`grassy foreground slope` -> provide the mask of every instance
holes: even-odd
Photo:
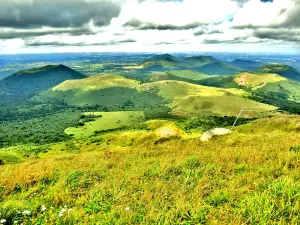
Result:
[[[279,116],[274,118],[263,119],[235,128],[231,135],[220,137],[204,143],[198,139],[162,138],[158,136],[154,132],[144,131],[120,132],[107,134],[87,140],[64,142],[45,146],[47,153],[40,153],[25,159],[21,155],[27,146],[15,147],[1,150],[2,158],[5,153],[11,160],[0,167],[0,219],[6,219],[8,224],[15,222],[26,224],[185,224],[298,224],[300,220],[300,169],[299,140],[300,120],[299,116]]]

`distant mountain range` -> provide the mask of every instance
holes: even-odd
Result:
[[[210,56],[194,56],[181,60],[169,54],[160,55],[154,56],[146,60],[141,64],[144,68],[144,71],[157,71],[164,72],[172,70],[191,70],[203,73],[209,75],[233,75],[240,72],[246,71],[250,72],[267,73],[275,73],[287,78],[292,79],[298,81],[300,80],[300,73],[293,67],[282,64],[272,64],[242,59],[237,59],[231,62],[222,61]]]
[[[106,110],[144,110],[153,111],[156,107],[165,111],[168,107],[173,113],[194,114],[187,101],[189,100],[192,107],[197,111],[203,107],[222,116],[223,102],[219,103],[220,98],[216,98],[215,94],[225,100],[233,107],[236,103],[254,106],[252,101],[270,104],[285,110],[298,111],[300,99],[300,85],[297,81],[300,77],[299,72],[292,67],[280,64],[265,64],[248,60],[236,60],[230,63],[224,62],[209,56],[199,56],[191,57],[181,60],[167,54],[152,57],[142,63],[142,71],[147,70],[146,77],[142,80],[130,79],[118,75],[108,74],[89,77],[63,65],[53,65],[21,71],[13,74],[0,81],[0,100],[6,99],[9,103],[13,99],[21,99],[44,103],[62,103],[74,107],[97,106]],[[266,106],[260,105],[264,110],[265,115],[270,108]],[[251,68],[254,72],[247,72],[247,68]],[[246,97],[249,101],[245,101],[241,99]],[[202,95],[202,90],[207,90]],[[185,111],[186,106],[189,110]]]

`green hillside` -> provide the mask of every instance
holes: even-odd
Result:
[[[40,102],[45,103],[57,104],[58,103],[74,107],[86,108],[95,110],[108,111],[133,110],[134,111],[148,111],[147,116],[163,113],[166,114],[168,110],[164,103],[165,99],[153,93],[141,91],[138,90],[139,85],[138,81],[114,75],[100,75],[98,76],[91,77],[84,79],[71,81],[67,81],[32,98],[33,102],[40,103]]]
[[[139,82],[135,80],[131,79],[126,79],[122,77],[115,75],[109,74],[106,74],[102,75],[94,76],[79,80],[68,80],[52,88],[53,91],[66,91],[74,89],[78,89],[87,91],[90,90],[97,90],[116,87],[131,88],[135,88],[138,84]]]
[[[31,69],[17,72],[11,75],[0,81],[0,89],[17,94],[24,94],[28,95],[40,92],[48,89],[52,87],[57,85],[66,80],[77,79],[81,79],[87,77],[82,74],[63,65],[50,65],[44,67]]]
[[[208,75],[204,74],[191,70],[170,70],[172,71],[162,72],[154,72],[150,75],[145,80],[149,82],[165,80],[172,80],[185,81],[191,83],[198,83],[196,82],[211,77],[211,75]]]
[[[206,78],[211,77],[211,76],[191,70],[175,70],[171,71],[168,71],[168,74],[170,74],[180,79],[180,78],[183,79],[187,80],[196,81],[202,80]]]
[[[277,108],[272,106],[263,104],[247,99],[246,98],[248,93],[244,91],[236,89],[226,89],[203,86],[177,81],[160,81],[142,85],[143,90],[148,92],[157,93],[157,95],[162,97],[170,102],[168,105],[171,109],[173,114],[181,116],[185,116],[218,115],[223,116],[228,115],[229,112],[236,116],[242,107],[252,108],[252,110],[243,114],[243,117],[260,117],[274,114],[273,112]],[[218,100],[222,99],[222,101]]]
[[[243,69],[232,65],[228,63],[222,62],[213,62],[215,63],[210,63],[200,67],[194,68],[192,69],[202,73],[212,75],[228,75],[235,74],[239,72],[243,71]]]
[[[103,110],[113,111],[126,110],[135,110],[139,111],[150,110],[154,111],[158,108],[169,108],[172,114],[183,116],[202,115],[205,113],[220,115],[227,115],[229,111],[235,111],[232,113],[237,113],[241,107],[246,107],[255,108],[253,112],[243,115],[247,117],[259,117],[273,114],[272,111],[276,110],[276,107],[266,105],[247,99],[247,92],[236,89],[222,89],[197,85],[185,82],[167,80],[141,84],[133,80],[114,75],[99,75],[101,76],[91,77],[84,79],[72,81],[67,81],[33,98],[34,102],[52,103],[57,102],[61,102],[70,106],[82,107],[89,106],[91,107],[96,106]],[[225,101],[219,101],[221,96]],[[202,77],[202,75],[196,74]]]
[[[300,83],[276,74],[256,73],[240,73],[232,76],[221,76],[210,78],[205,79],[200,81],[201,84],[209,86],[227,88],[241,88],[252,94],[251,95],[250,98],[255,100],[261,102],[269,104],[274,105],[285,111],[293,113],[300,113]]]

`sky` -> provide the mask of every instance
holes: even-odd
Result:
[[[50,0],[0,0],[0,54],[63,52],[203,52],[211,51],[216,52],[260,52],[300,54],[300,0]]]

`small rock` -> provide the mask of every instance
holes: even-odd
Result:
[[[210,139],[215,136],[219,136],[226,135],[232,133],[232,131],[228,129],[224,128],[216,128],[212,129],[206,132],[201,136],[200,140],[204,142],[204,141],[208,141]]]

